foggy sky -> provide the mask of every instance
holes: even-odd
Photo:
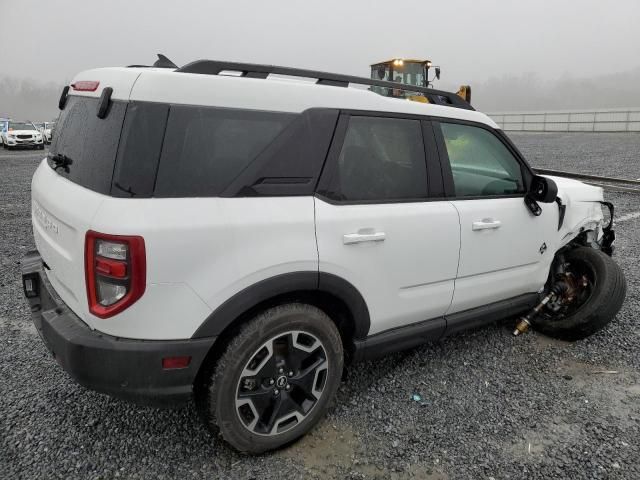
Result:
[[[379,2],[362,0],[326,0],[313,2],[298,0],[247,1],[111,0],[100,2],[94,0],[0,1],[0,78],[29,78],[64,86],[77,72],[89,68],[154,62],[156,52],[162,52],[179,65],[201,58],[277,64],[369,76],[369,63],[396,57],[429,58],[442,68],[442,79],[435,87],[451,89],[463,83],[485,85],[492,79],[534,75],[541,84],[572,79],[584,79],[637,70],[640,64],[640,0],[556,0],[516,1],[480,0]],[[485,89],[488,95],[500,95]]]

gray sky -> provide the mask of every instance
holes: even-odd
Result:
[[[541,79],[554,79],[566,74],[581,78],[603,72],[619,72],[640,65],[640,1],[560,0],[512,1],[482,0],[377,2],[362,0],[326,0],[314,2],[295,0],[258,1],[104,0],[11,1],[11,8],[3,8],[0,20],[0,51],[10,47],[14,54],[1,56],[0,75],[63,81],[85,68],[153,62],[156,51],[163,52],[180,65],[198,58],[208,58],[281,64],[368,75],[368,63],[397,56],[430,58],[443,69],[443,77],[454,84],[485,80],[491,76],[537,72]]]
[[[312,2],[299,0],[246,1],[128,0],[76,0],[20,1],[0,0],[0,4],[11,3],[11,8],[2,8],[0,19],[0,78],[30,78],[62,85],[81,70],[98,66],[117,66],[138,63],[148,64],[154,61],[156,52],[162,52],[179,65],[201,58],[280,64],[369,76],[369,63],[396,57],[429,58],[442,68],[442,79],[435,87],[450,89],[469,82],[485,93],[485,106],[497,109],[502,105],[486,101],[501,94],[486,87],[495,80],[516,77],[529,81],[531,72],[551,92],[556,88],[548,83],[633,71],[633,78],[640,77],[640,0],[520,0],[516,1],[480,0],[379,2],[362,0],[325,0]],[[624,102],[626,97],[620,93],[617,103]],[[631,103],[640,103],[640,94]]]

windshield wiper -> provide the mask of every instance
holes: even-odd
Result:
[[[119,182],[115,181],[114,184],[115,187],[124,192],[129,194],[132,197],[136,196],[136,194],[131,188],[131,187],[126,188],[122,186]]]
[[[67,156],[63,154],[50,154],[47,156],[54,164],[54,171],[59,168],[63,168],[67,174],[69,172],[69,167],[73,162],[73,160]]]

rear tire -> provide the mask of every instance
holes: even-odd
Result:
[[[583,304],[566,316],[560,316],[548,310],[531,321],[535,329],[546,335],[564,340],[573,341],[583,339],[595,333],[612,321],[620,309],[624,301],[626,293],[626,281],[623,273],[619,266],[607,255],[601,251],[587,247],[582,247],[569,251],[565,256],[569,271],[572,266],[586,270],[593,285],[591,294]]]
[[[294,303],[268,309],[241,327],[240,331],[230,341],[215,365],[209,365],[202,375],[202,384],[195,386],[196,405],[206,425],[214,431],[219,431],[227,442],[241,452],[257,454],[285,446],[308,432],[325,414],[340,384],[343,368],[343,349],[340,334],[334,322],[321,310],[309,305]]]

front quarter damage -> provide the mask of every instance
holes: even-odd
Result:
[[[560,248],[574,241],[600,249],[611,256],[613,249],[614,233],[612,229],[613,219],[613,205],[604,201],[602,188],[586,184],[579,181],[562,177],[546,176],[554,181],[558,188],[557,201],[560,212],[560,220],[558,230]]]

